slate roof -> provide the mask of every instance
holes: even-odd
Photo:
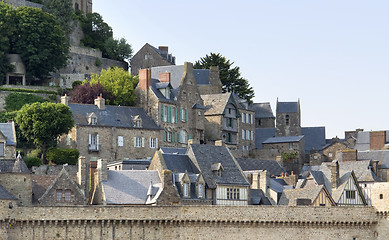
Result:
[[[134,128],[132,129],[136,129],[133,119],[135,116],[139,116],[142,120],[142,129],[158,130],[162,129],[156,124],[152,118],[147,115],[143,108],[120,106],[116,106],[106,105],[104,110],[100,110],[96,105],[88,104],[68,104],[71,110],[74,118],[75,124],[83,126],[90,126],[88,123],[88,118],[93,112],[97,118],[97,122],[96,126],[107,127]]]
[[[221,94],[215,94],[201,95],[202,100],[203,99],[206,110],[207,109],[204,114],[207,115],[223,115],[226,107],[231,97],[231,93],[223,93]],[[235,101],[232,103],[236,105]]]
[[[279,205],[296,206],[297,204],[297,199],[310,199],[312,204],[318,196],[321,191],[322,191],[323,187],[322,185],[320,186],[313,186],[308,188],[290,189],[284,190],[279,201]]]
[[[168,102],[174,102],[175,97],[177,94],[177,89],[171,89],[170,98],[168,99],[162,94],[160,90],[159,90],[161,85],[158,79],[152,79],[151,82],[151,89],[155,95],[159,100],[162,100]],[[172,85],[167,85],[170,86]]]
[[[152,203],[147,201],[147,194],[151,183],[155,195],[154,200],[159,196],[162,191],[162,184],[159,176],[158,171],[148,170],[124,170],[118,171],[108,170],[108,180],[102,182],[103,190],[105,194],[105,199],[107,204],[116,205],[114,204],[123,205],[141,205],[145,204]]]
[[[266,103],[254,103],[252,106],[255,112],[255,118],[270,118],[275,119],[275,117],[273,114],[270,103],[268,102],[264,102]]]
[[[190,181],[190,192],[189,199],[199,199],[197,194],[196,191],[196,184],[198,177],[199,179],[199,174],[188,174]],[[175,185],[178,186],[176,189],[181,197],[183,196],[182,190],[181,179],[184,177],[185,173],[175,173]],[[184,199],[188,199],[187,197]]]
[[[15,197],[10,193],[1,185],[0,186],[0,199],[3,200],[17,200],[17,198]]]
[[[277,102],[277,110],[276,108],[277,113],[293,113],[298,112],[298,102]]]
[[[240,166],[243,171],[262,170],[266,170],[269,172],[270,176],[277,176],[281,175],[281,173],[285,172],[285,169],[279,165],[276,161],[272,160],[264,160],[249,158],[239,158],[235,159],[237,160]]]
[[[209,188],[216,188],[216,184],[227,185],[231,185],[250,186],[245,176],[238,163],[230,153],[226,147],[209,145],[191,144],[189,147],[188,153],[190,152],[194,154],[195,159],[192,159],[196,165],[201,171],[205,181]],[[213,173],[211,169],[212,164],[216,163],[221,163],[224,169],[220,177]]]
[[[1,159],[0,162],[0,172],[9,173],[13,172],[18,173],[30,173],[30,172],[25,163],[21,158],[21,160],[11,159]]]
[[[35,204],[39,203],[38,200],[38,199],[42,197],[42,196],[53,182],[55,180],[56,176],[57,175],[37,175],[33,174],[31,175],[32,185],[32,200],[33,204]]]
[[[14,132],[14,128],[12,123],[0,123],[0,130],[6,138],[6,145],[9,145],[16,146],[16,133]]]
[[[268,139],[263,142],[263,144],[281,143],[299,142],[305,137],[303,136],[286,136],[284,137],[273,137]]]
[[[366,132],[360,131],[357,135],[357,140],[354,148],[358,150],[359,151],[365,151],[370,150],[370,132]]]
[[[308,152],[312,150],[319,150],[324,149],[322,148],[326,146],[325,127],[304,127],[302,128],[301,129],[301,134],[304,135],[305,143],[305,152]]]
[[[19,153],[14,163],[12,170],[12,172],[17,173],[30,173],[30,172],[26,164]]]
[[[378,160],[380,164],[381,164],[383,168],[389,168],[389,150],[371,150],[369,151],[359,151],[357,152],[357,156],[358,160]]]
[[[255,147],[256,149],[260,149],[263,147],[262,143],[268,139],[276,136],[276,129],[274,128],[256,128],[255,131]]]
[[[187,155],[169,154],[162,154],[164,160],[167,167],[167,169],[171,170],[173,172],[184,173],[186,170],[188,173],[192,173],[196,174],[200,173],[199,169],[195,166],[191,160]]]
[[[175,57],[170,54],[166,52],[162,51],[159,49],[147,43],[145,44],[147,44],[154,50],[164,59],[171,63],[171,64],[175,64]]]
[[[172,154],[186,154],[187,148],[178,148],[166,147],[162,147],[159,149],[163,152],[161,153]]]
[[[271,203],[267,197],[265,195],[261,189],[250,189],[251,204],[254,205],[271,205]]]

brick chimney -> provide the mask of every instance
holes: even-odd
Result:
[[[100,110],[104,110],[105,108],[105,99],[101,97],[103,96],[98,96],[94,101],[94,103]]]
[[[386,141],[386,131],[373,131],[371,132],[370,133],[370,150],[381,150],[384,148]]]
[[[89,193],[89,189],[86,188],[89,186],[88,179],[89,181],[88,167],[88,163],[85,157],[84,156],[80,156],[78,159],[78,167],[77,178],[77,182],[81,187],[86,197],[88,198]]]
[[[159,50],[162,52],[168,53],[168,46],[159,46]]]
[[[92,161],[92,158],[89,162],[89,166],[90,182],[90,190],[92,194],[95,188],[95,174],[97,171],[97,161],[93,159]]]
[[[265,170],[260,173],[259,186],[259,188],[263,191],[266,196],[268,196],[269,192],[270,184],[270,179],[269,172],[266,170]]]
[[[151,84],[151,69],[143,69],[139,70],[139,86],[141,90],[146,90],[150,88]]]
[[[162,73],[159,73],[159,76],[158,77],[160,82],[166,82],[170,83],[171,79],[171,75],[170,72],[166,72]]]
[[[61,103],[65,105],[68,105],[69,101],[69,97],[65,94],[65,95],[61,97]]]
[[[350,150],[343,150],[342,153],[342,161],[357,161],[357,151],[356,149],[352,149]]]
[[[331,187],[332,189],[336,189],[338,187],[339,181],[339,174],[340,176],[339,169],[339,165],[338,161],[334,160],[331,164],[328,165],[329,170],[330,168],[331,174]]]

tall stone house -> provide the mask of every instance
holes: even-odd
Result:
[[[197,205],[227,205],[244,206],[250,204],[249,192],[250,190],[250,185],[247,179],[236,160],[228,148],[224,146],[218,146],[207,144],[197,144],[189,143],[185,154],[163,153],[160,151],[155,154],[150,165],[150,169],[161,171],[165,170],[169,170],[173,172],[173,179],[174,185],[182,200],[182,204]]]
[[[146,113],[143,108],[120,106],[113,106],[105,105],[105,99],[100,97],[95,100],[95,104],[69,104],[67,95],[61,98],[63,103],[68,105],[73,115],[75,125],[69,133],[61,138],[60,142],[60,146],[79,149],[80,155],[90,159],[105,159],[109,162],[120,160],[127,158],[140,158],[152,157],[156,149],[158,149],[161,138],[161,129]]]
[[[139,75],[139,70],[149,68],[160,66],[164,66],[175,65],[175,57],[171,54],[169,54],[168,50],[168,46],[160,46],[157,48],[153,46],[147,43],[131,58],[131,75]]]
[[[297,136],[301,135],[301,118],[300,105],[300,101],[296,102],[279,102],[277,98],[276,117],[277,121],[276,122],[276,136]]]
[[[6,123],[0,123],[0,159],[8,159],[16,157],[16,149],[17,143],[16,136],[15,125],[13,121]]]

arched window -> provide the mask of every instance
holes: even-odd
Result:
[[[288,125],[289,125],[289,115],[286,115],[285,118],[285,124]]]
[[[74,5],[75,11],[79,11],[79,4],[77,3],[75,3],[75,7]]]

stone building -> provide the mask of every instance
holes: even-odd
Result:
[[[138,98],[138,106],[146,110],[148,113],[163,130],[163,137],[160,146],[177,147],[184,147],[189,139],[193,139],[200,142],[204,142],[204,131],[205,127],[204,114],[205,109],[203,105],[203,101],[197,86],[196,78],[194,74],[192,63],[185,63],[182,75],[177,75],[170,72],[161,72],[153,73],[154,69],[142,69],[139,74],[139,83],[135,90]]]
[[[168,53],[168,46],[159,46],[159,48],[154,47],[147,42],[131,59],[131,75],[139,75],[139,70],[144,69],[160,66],[175,65],[175,57]]]
[[[297,136],[301,135],[301,118],[300,105],[300,101],[296,102],[279,102],[277,98],[276,109],[276,136]]]
[[[266,103],[253,103],[252,106],[255,112],[255,128],[275,128],[275,118],[272,111],[271,106],[269,102],[264,102]]]
[[[76,11],[80,11],[84,13],[85,14],[92,13],[92,0],[72,0],[74,9]]]
[[[309,188],[289,189],[284,191],[280,199],[279,205],[296,206],[301,205],[310,206],[308,205],[317,206],[322,206],[327,207],[336,206],[336,204],[327,190],[322,184],[317,186],[313,186]]]
[[[67,104],[68,97],[64,96],[61,101],[70,107],[75,123],[75,125],[69,133],[61,138],[59,146],[79,149],[80,155],[87,158],[88,160],[92,158],[97,159],[103,158],[110,162],[121,160],[128,158],[137,159],[135,158],[143,159],[147,157],[152,157],[155,151],[158,147],[161,139],[161,128],[157,126],[153,119],[150,118],[142,108],[105,105],[105,100],[99,96],[95,101],[95,104]]]
[[[16,151],[17,141],[16,136],[15,125],[13,121],[12,121],[8,123],[0,123],[0,159],[6,159],[15,158],[16,156]]]

